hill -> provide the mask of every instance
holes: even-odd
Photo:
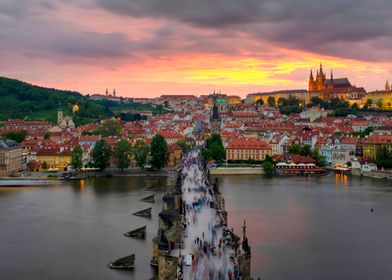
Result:
[[[145,110],[150,110],[154,113],[165,113],[164,109],[149,105],[134,103],[123,104],[106,100],[98,101],[92,100],[78,92],[48,88],[37,86],[17,80],[4,77],[0,77],[0,120],[5,120],[15,118],[21,118],[27,120],[44,120],[56,122],[57,112],[61,108],[66,115],[72,115],[72,105],[78,104],[80,108],[79,112],[74,115],[74,120],[77,125],[96,121],[103,118],[115,116],[115,111],[130,109]]]

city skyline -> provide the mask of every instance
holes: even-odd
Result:
[[[387,79],[392,80],[392,52],[388,47],[392,35],[388,27],[391,20],[386,0],[368,2],[356,0],[343,3],[338,1],[303,3],[294,4],[287,0],[261,2],[249,0],[245,2],[227,1],[186,1],[180,4],[169,0],[151,3],[147,1],[114,2],[105,0],[89,1],[79,4],[74,2],[46,1],[1,1],[0,6],[0,36],[1,40],[0,57],[3,65],[1,75],[18,79],[38,85],[79,91],[85,94],[104,93],[106,88],[115,88],[119,96],[134,97],[155,97],[164,94],[208,94],[215,90],[243,97],[248,93],[264,91],[307,88],[309,72],[322,62],[326,73],[332,68],[336,76],[348,77],[354,85],[364,87],[368,90],[382,90]],[[321,14],[329,15],[322,19]]]

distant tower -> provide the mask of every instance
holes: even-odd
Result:
[[[60,126],[63,120],[63,113],[61,109],[59,109],[57,113],[57,124]]]
[[[116,96],[116,92],[114,88],[113,90],[113,96],[115,97]]]
[[[390,85],[388,80],[387,79],[385,86],[385,90],[387,91],[391,91],[391,83]]]
[[[320,62],[320,70],[318,72],[316,79],[317,91],[320,91],[324,89],[325,87],[325,74],[323,72],[322,65]]]
[[[316,88],[314,79],[312,71],[312,69],[310,73],[308,88],[308,91],[313,92],[311,91],[315,91]]]
[[[331,68],[330,79],[330,83],[328,84],[328,88],[333,89],[334,85],[333,78],[333,71]]]
[[[210,131],[214,133],[215,132],[219,133],[221,126],[221,119],[219,115],[219,112],[218,107],[214,99],[214,105],[212,110],[212,114],[210,118]]]
[[[108,89],[106,89],[105,95],[108,96]]]

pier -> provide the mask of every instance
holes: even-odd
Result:
[[[168,279],[251,279],[250,270],[251,252],[246,235],[246,223],[244,222],[242,233],[242,237],[237,236],[228,226],[224,200],[219,190],[218,179],[211,184],[208,174],[205,170],[199,150],[193,150],[184,156],[181,167],[173,179],[173,185],[169,185],[163,197],[163,208],[160,214],[160,221],[158,235],[153,241],[153,257],[151,264],[157,267],[159,280]]]

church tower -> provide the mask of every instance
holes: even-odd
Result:
[[[388,80],[387,79],[385,86],[385,90],[387,91],[391,91],[391,85],[390,85]]]
[[[322,64],[320,62],[320,70],[319,70],[316,78],[317,90],[318,91],[320,91],[324,89],[325,87],[325,75],[322,68]]]
[[[61,109],[59,109],[57,113],[57,122],[58,126],[60,126],[63,120],[63,113]]]
[[[220,118],[218,107],[216,103],[215,98],[214,99],[214,105],[212,109],[212,114],[210,118],[210,131],[213,133],[219,133],[221,128],[221,116]]]
[[[311,69],[310,75],[308,87],[308,91],[310,92],[315,91],[316,88],[314,79],[313,74]]]

